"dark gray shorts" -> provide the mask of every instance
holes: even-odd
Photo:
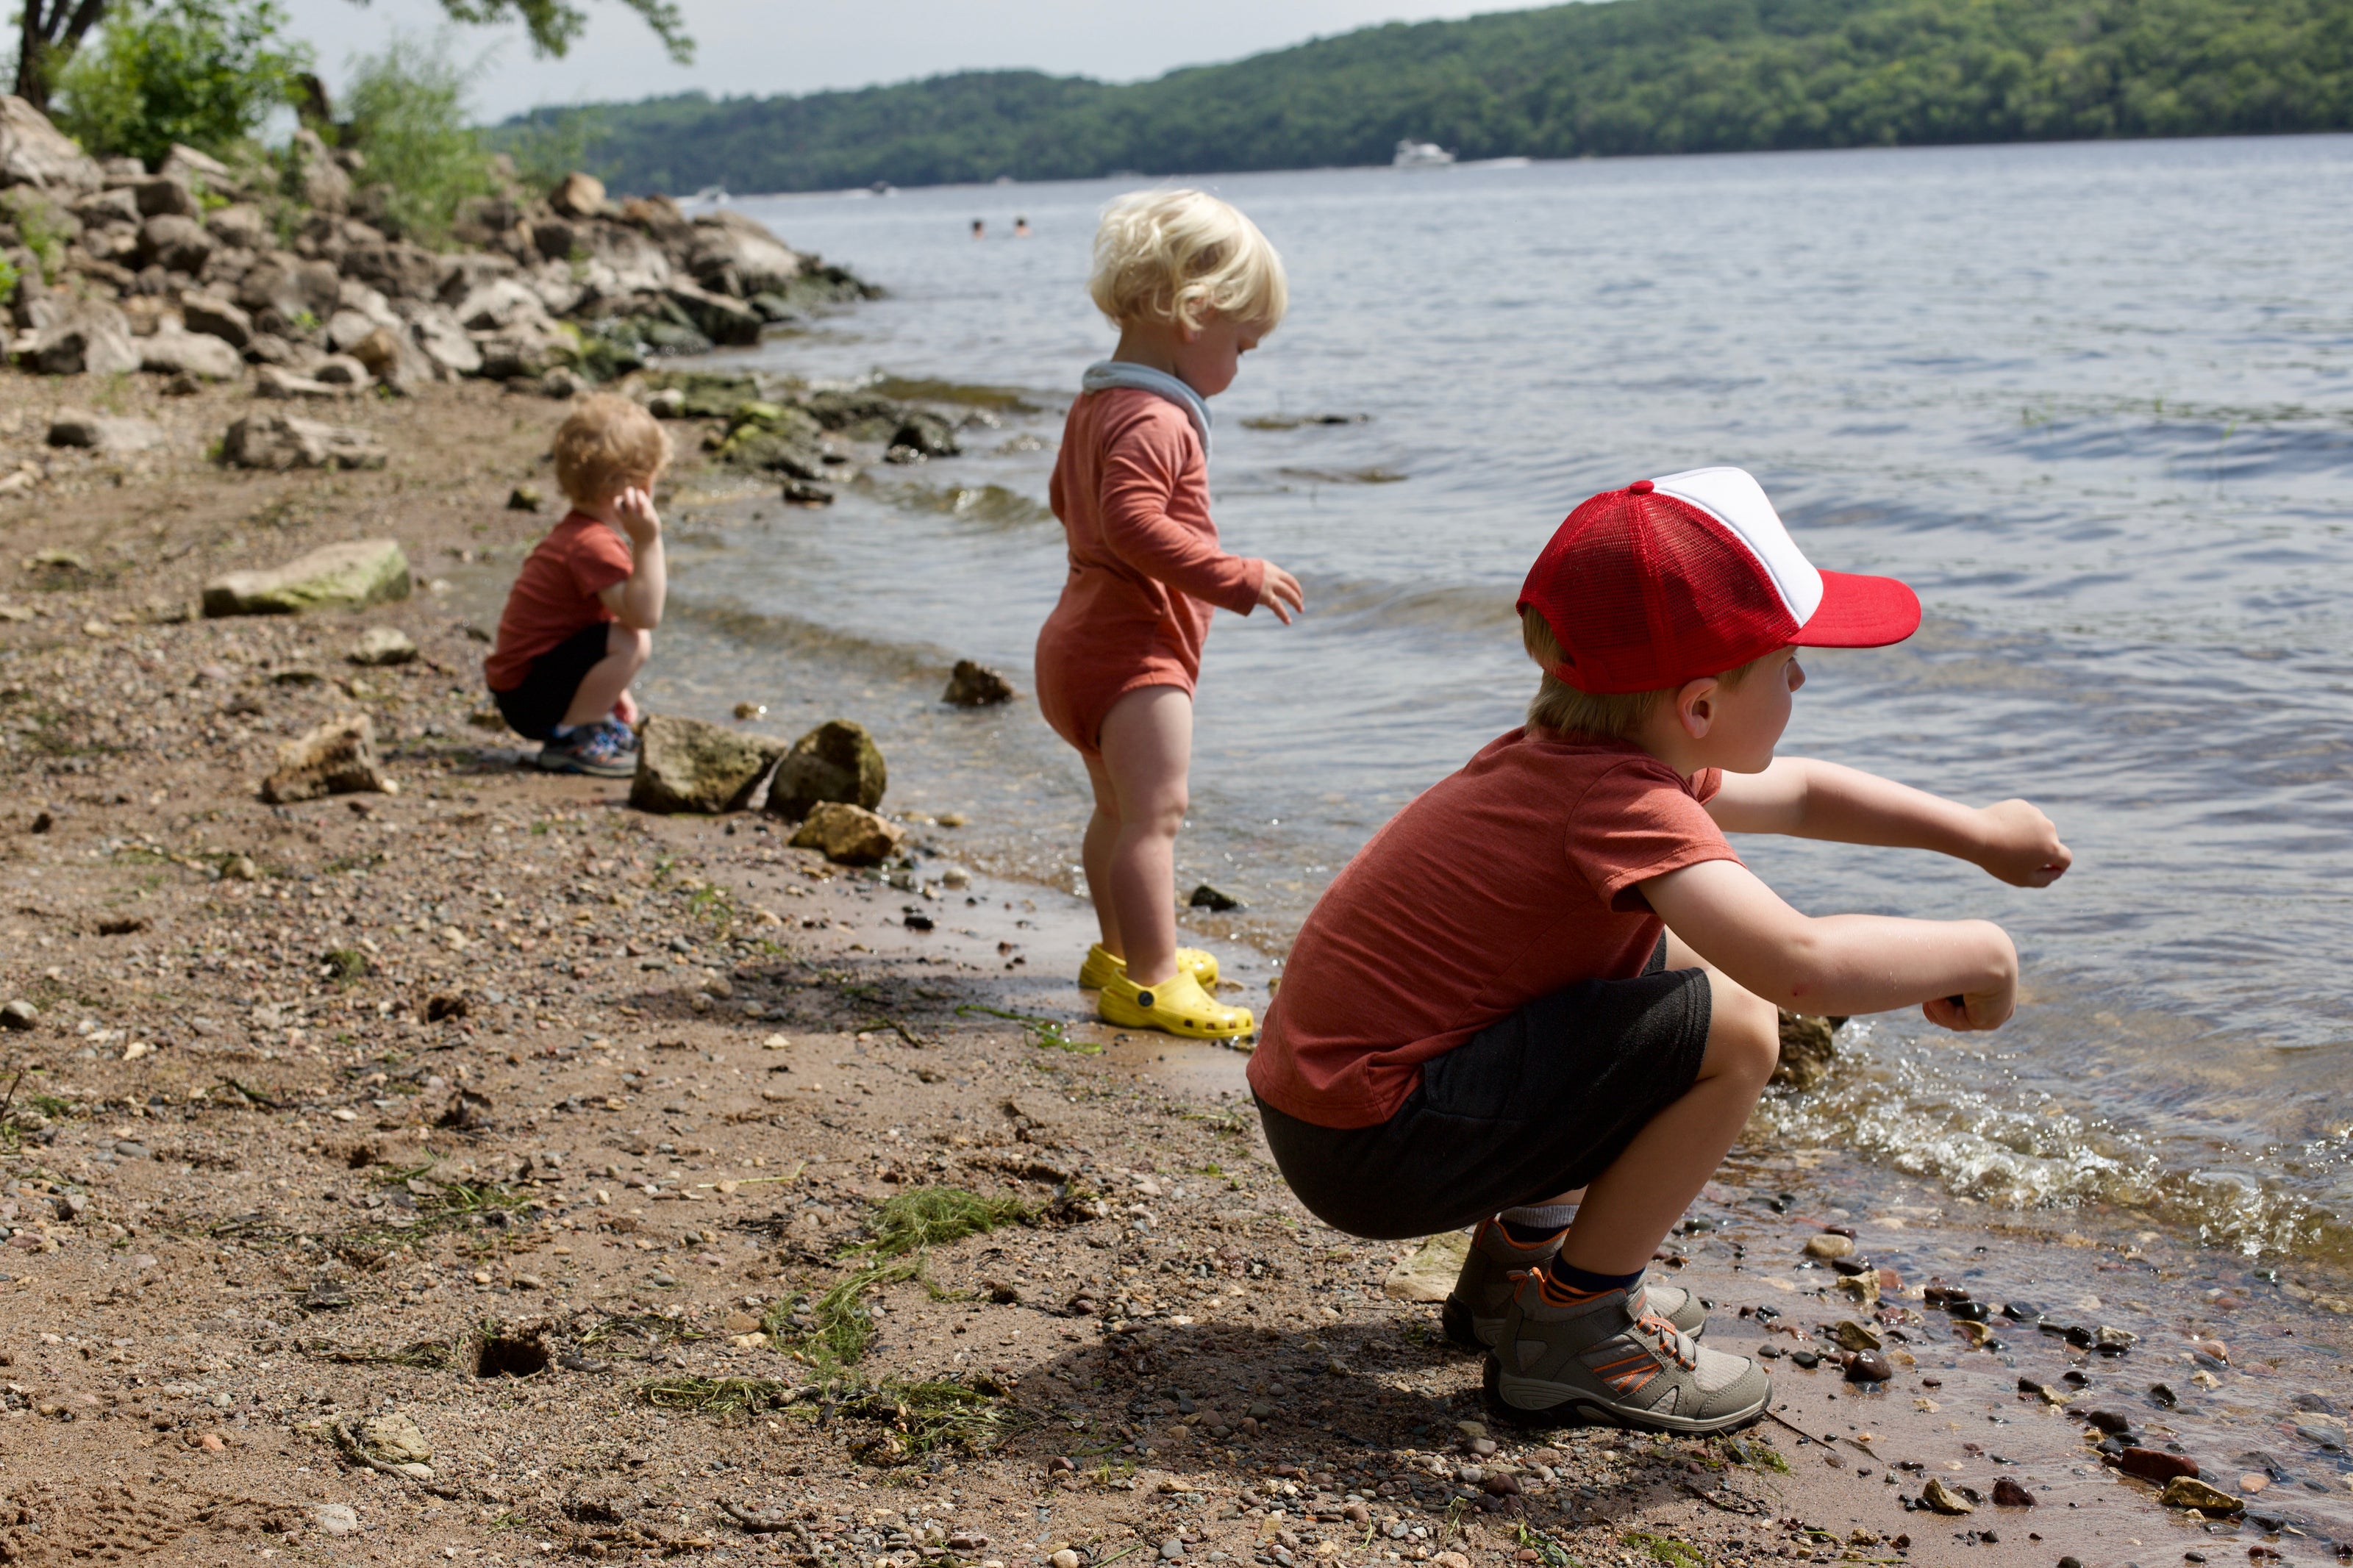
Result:
[[[508,726],[528,740],[547,742],[562,721],[586,674],[607,656],[610,622],[600,622],[579,631],[565,642],[533,658],[522,683],[510,691],[491,693]]]
[[[1711,1016],[1711,993],[1704,970],[1666,970],[1663,940],[1641,977],[1581,983],[1530,1005],[1423,1066],[1421,1084],[1388,1121],[1363,1129],[1334,1130],[1302,1121],[1259,1101],[1266,1137],[1288,1184],[1311,1212],[1338,1230],[1369,1239],[1399,1239],[1461,1228],[1508,1207],[1536,1203],[1583,1186],[1608,1167],[1652,1118],[1690,1089],[1703,1061]]]

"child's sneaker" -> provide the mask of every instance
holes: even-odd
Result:
[[[1189,973],[1180,968],[1166,983],[1140,988],[1123,972],[1108,978],[1098,993],[1099,1017],[1115,1026],[1152,1028],[1187,1037],[1225,1040],[1246,1035],[1254,1027],[1254,1016],[1249,1010],[1226,1006],[1211,999]]]
[[[1081,989],[1100,990],[1109,979],[1125,973],[1125,961],[1110,953],[1099,943],[1092,944],[1079,975],[1078,984]],[[1216,957],[1204,950],[1179,947],[1174,954],[1177,967],[1191,973],[1203,991],[1213,993],[1220,973]]]
[[[624,726],[607,721],[577,726],[567,736],[545,742],[535,763],[543,771],[579,773],[603,777],[629,777],[637,771],[638,752],[633,733]]]
[[[1762,1415],[1771,1396],[1770,1378],[1757,1362],[1703,1348],[1647,1306],[1642,1284],[1562,1304],[1546,1292],[1543,1274],[1525,1276],[1512,1300],[1497,1346],[1487,1361],[1485,1382],[1490,1405],[1502,1418],[1525,1425],[1604,1424],[1685,1434],[1715,1433],[1746,1425]]]
[[[1558,1236],[1533,1245],[1519,1244],[1493,1218],[1482,1220],[1475,1231],[1457,1280],[1440,1310],[1441,1328],[1451,1342],[1466,1350],[1492,1349],[1499,1342],[1507,1311],[1524,1274],[1541,1268],[1557,1254],[1563,1239]],[[1649,1311],[1668,1321],[1679,1331],[1697,1339],[1704,1331],[1708,1310],[1697,1296],[1680,1288],[1650,1282],[1646,1279],[1638,1284],[1646,1294]]]

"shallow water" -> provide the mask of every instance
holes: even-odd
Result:
[[[1280,948],[1333,871],[1396,808],[1512,722],[1532,685],[1510,611],[1520,574],[1567,508],[1595,489],[1714,461],[1751,468],[1819,563],[1905,575],[1927,604],[1924,632],[1901,649],[1815,657],[1785,752],[1838,758],[1973,802],[2023,793],[2053,813],[2078,858],[2059,888],[2031,894],[1929,858],[1762,840],[1743,852],[1800,908],[1999,918],[2020,941],[2031,998],[2000,1036],[1957,1038],[1900,1016],[1861,1026],[1830,1088],[1770,1112],[1788,1146],[1850,1149],[1993,1206],[2075,1205],[2331,1275],[2353,1261],[2348,1059],[2353,844],[2346,714],[2353,636],[2334,598],[2353,552],[2343,502],[2353,462],[2352,137],[1631,160],[1409,174],[1373,169],[1219,179],[1286,255],[1293,312],[1221,399],[1211,478],[1228,544],[1296,570],[1312,598],[1302,626],[1219,616],[1204,675],[1184,879],[1208,878],[1250,900],[1248,913],[1201,928]],[[799,693],[846,679],[894,761],[894,805],[973,811],[972,859],[1069,887],[1083,777],[1031,708],[966,716],[934,702],[947,659],[981,657],[1027,685],[1030,643],[1061,581],[1061,535],[1041,504],[1063,399],[1112,339],[1082,292],[1093,214],[1120,187],[1096,183],[746,202],[789,237],[889,286],[893,295],[741,357],[812,378],[892,371],[1019,387],[1040,411],[966,433],[971,457],[875,474],[824,513],[707,495],[681,510],[674,593],[685,625],[651,687],[656,698],[715,714],[743,697],[774,703],[773,729],[822,714]],[[971,242],[973,216],[1003,237],[1019,211],[1038,236]]]

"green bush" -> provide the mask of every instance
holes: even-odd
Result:
[[[133,155],[153,167],[176,142],[221,155],[252,136],[271,110],[290,100],[295,77],[312,63],[306,45],[282,37],[286,15],[270,0],[174,0],[166,6],[142,0],[123,0],[95,39],[74,53],[58,76],[55,101],[58,124],[93,153]]]
[[[430,245],[444,240],[460,205],[470,198],[492,194],[498,187],[485,148],[469,122],[465,106],[472,73],[450,61],[444,43],[396,39],[383,53],[359,60],[345,97],[352,121],[348,139],[366,158],[361,183],[379,188],[383,213],[390,226],[404,236]]]

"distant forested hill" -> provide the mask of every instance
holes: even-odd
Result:
[[[1399,138],[1436,141],[1465,157],[1557,157],[1874,145],[2332,131],[2353,128],[2353,0],[1610,0],[1419,25],[1389,25],[1124,87],[1022,71],[972,72],[868,89],[762,99],[670,98],[595,110],[587,162],[619,191],[688,191],[716,183],[742,192],[1092,176],[1123,171],[1161,174],[1386,163]],[[545,134],[551,110],[504,127],[505,135]]]

